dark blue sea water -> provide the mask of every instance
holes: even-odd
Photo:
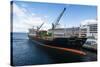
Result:
[[[77,56],[78,57],[74,56],[74,54],[71,55],[70,56],[68,52],[59,51],[55,49],[53,49],[42,47],[38,44],[33,41],[29,40],[28,35],[27,37],[27,33],[12,33],[11,38],[11,65],[18,66],[26,65],[30,65],[45,64],[49,64],[58,63],[62,63],[77,62],[91,61],[95,61],[97,60],[97,56],[96,53],[93,53],[89,51],[87,51],[83,49],[83,51],[84,51],[88,54],[85,56],[81,56],[83,57]]]
[[[13,46],[12,50],[13,54],[12,52],[12,65],[25,65],[40,64],[45,64],[43,63],[47,64],[45,63],[51,63],[52,60],[47,57],[49,56],[45,55],[47,54],[42,51],[40,50],[42,49],[40,49],[36,46],[37,44],[29,40],[26,33],[13,33],[12,36],[13,37],[12,44],[13,45],[12,48]]]

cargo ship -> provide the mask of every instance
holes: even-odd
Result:
[[[42,44],[55,46],[67,48],[71,48],[80,49],[83,45],[87,39],[88,38],[82,37],[73,36],[67,37],[55,37],[54,32],[54,31],[57,27],[58,24],[59,26],[59,22],[64,13],[66,9],[65,7],[58,17],[55,23],[52,23],[52,29],[51,27],[52,31],[53,32],[48,32],[48,29],[47,31],[43,30],[40,30],[40,29],[43,25],[45,23],[43,23],[38,27],[36,28],[38,29],[31,28],[30,30],[29,28],[29,32],[28,35],[29,39],[36,41]],[[72,31],[73,33],[75,32],[73,31]]]
[[[45,39],[39,38],[41,37],[37,37],[30,35],[28,35],[29,39],[39,42],[42,44],[55,46],[67,48],[73,48],[78,49],[82,48],[82,47],[86,40],[86,38],[79,38],[75,37],[65,38],[55,38],[51,40]]]

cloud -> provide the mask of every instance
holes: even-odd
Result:
[[[97,24],[97,20],[95,19],[89,19],[82,21],[81,24],[82,25],[94,24]]]
[[[28,29],[32,27],[33,26],[38,26],[42,24],[44,22],[46,21],[44,20],[40,17],[38,16],[34,13],[29,11],[29,9],[25,8],[20,6],[15,3],[13,5],[13,32],[28,32]],[[50,26],[50,24],[48,23],[46,23],[44,24],[42,29],[46,29],[45,30],[49,28]],[[46,17],[48,16],[43,16]],[[25,6],[25,5],[24,4],[24,6]]]

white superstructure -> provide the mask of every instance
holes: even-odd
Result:
[[[54,33],[54,37],[70,37],[75,36],[79,37],[79,27],[73,27],[69,28],[59,28],[52,30],[53,29],[49,29],[49,32],[52,32],[53,31]]]
[[[97,39],[97,20],[86,20],[82,22],[80,26],[80,36],[83,37],[89,37]]]

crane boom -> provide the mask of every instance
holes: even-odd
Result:
[[[40,29],[44,24],[43,22],[38,28],[37,26],[37,31],[41,30]]]
[[[60,15],[58,17],[53,27],[54,28],[56,28],[56,24],[57,26],[59,22],[64,13],[66,9],[67,8],[64,8]],[[53,23],[52,22],[52,24],[53,24]]]

